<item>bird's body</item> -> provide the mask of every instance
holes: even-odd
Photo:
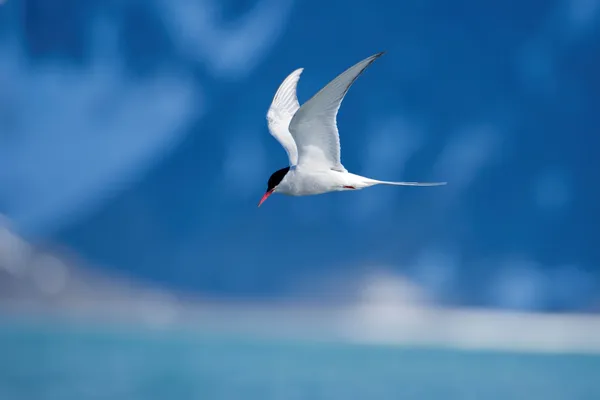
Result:
[[[369,179],[351,173],[332,170],[320,169],[313,169],[300,166],[290,169],[274,192],[294,196],[302,196],[322,194],[337,191],[361,189],[374,183],[368,183]]]
[[[278,193],[293,196],[302,196],[315,195],[338,191],[357,190],[380,184],[399,186],[437,186],[441,183],[398,182],[393,182],[381,181],[369,178],[348,172],[343,172],[339,171],[296,167],[289,170],[274,191]]]
[[[342,164],[340,156],[340,143],[336,118],[341,103],[349,88],[364,70],[383,53],[378,53],[354,65],[341,74],[300,107],[297,99],[296,88],[302,69],[295,70],[284,80],[277,91],[267,114],[268,127],[271,134],[277,139],[288,154],[289,166],[281,169],[272,174],[268,182],[268,188],[260,202],[259,206],[273,193],[295,196],[317,195],[335,191],[358,190],[378,184],[402,186],[438,186],[446,183],[395,182],[381,181],[365,177],[348,172]]]

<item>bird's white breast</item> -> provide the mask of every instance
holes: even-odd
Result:
[[[331,170],[313,170],[300,167],[297,167],[290,170],[286,175],[282,181],[277,187],[275,191],[282,194],[297,196],[301,196],[321,194],[334,191],[344,190],[344,186],[347,185],[347,173],[344,173]]]

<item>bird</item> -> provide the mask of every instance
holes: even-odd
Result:
[[[280,85],[274,96],[266,116],[269,133],[279,142],[286,152],[289,160],[289,165],[272,173],[267,182],[267,189],[259,202],[258,207],[274,193],[292,196],[303,196],[324,194],[329,192],[359,190],[376,185],[415,186],[443,186],[447,182],[397,182],[377,180],[351,173],[341,164],[341,151],[339,134],[337,124],[337,115],[341,104],[350,87],[365,70],[369,66],[386,52],[379,52],[357,63],[340,74],[301,106],[297,97],[297,85],[304,68],[299,68],[290,73]]]

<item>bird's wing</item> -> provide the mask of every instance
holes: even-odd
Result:
[[[359,62],[339,75],[299,108],[292,119],[289,128],[298,149],[299,165],[310,165],[312,169],[316,166],[346,172],[346,170],[341,163],[340,152],[340,142],[336,118],[342,101],[352,84],[371,63],[384,53],[380,52]]]
[[[296,165],[298,161],[298,152],[296,144],[289,130],[290,121],[299,108],[299,105],[296,92],[297,84],[303,69],[299,68],[294,71],[282,82],[275,95],[267,114],[268,127],[272,136],[276,138],[288,154],[290,166]]]

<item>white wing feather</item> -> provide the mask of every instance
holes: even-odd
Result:
[[[291,73],[281,84],[274,97],[271,105],[267,113],[268,128],[272,136],[276,138],[285,150],[288,155],[290,166],[298,165],[298,152],[296,144],[289,130],[290,121],[299,108],[299,104],[296,91],[298,81],[304,68],[299,68]]]
[[[363,60],[346,70],[329,83],[310,99],[300,107],[293,117],[289,126],[289,130],[296,144],[298,151],[298,165],[308,165],[312,168],[324,168],[347,172],[341,163],[340,151],[340,141],[336,118],[343,99],[351,86],[364,70],[375,60],[384,53],[381,52]]]

